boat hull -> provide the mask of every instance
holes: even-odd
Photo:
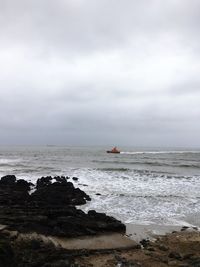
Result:
[[[121,152],[119,151],[105,151],[108,153],[119,154]]]

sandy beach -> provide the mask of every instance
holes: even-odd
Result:
[[[126,235],[131,239],[137,241],[135,242],[140,242],[142,239],[146,239],[155,240],[156,237],[162,235],[166,235],[164,234],[170,233],[174,231],[180,231],[182,227],[181,226],[171,225],[165,225],[151,224],[147,225],[141,224],[142,225],[136,224],[126,224]]]

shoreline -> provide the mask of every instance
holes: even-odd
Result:
[[[108,234],[89,237],[84,236],[80,237],[66,239],[63,244],[59,241],[56,245],[55,242],[63,238],[58,238],[54,237],[53,240],[47,237],[35,234],[31,235],[12,233],[5,230],[0,231],[0,266],[7,267],[35,266],[46,267],[114,267],[118,266],[125,267],[165,267],[169,266],[176,267],[196,267],[200,266],[200,232],[192,228],[182,228],[181,231],[176,231],[163,235],[158,235],[152,239],[144,239],[139,243],[129,239],[129,237],[125,237],[120,234]],[[145,228],[136,225],[140,230]],[[115,246],[117,241],[121,246]],[[17,256],[17,262],[13,255]],[[2,257],[4,261],[2,266]],[[50,258],[53,262],[49,262]],[[136,233],[136,228],[133,229]],[[86,246],[81,245],[86,244]]]
[[[126,235],[131,239],[137,242],[139,242],[143,239],[155,240],[156,237],[168,234],[168,233],[172,233],[174,231],[181,231],[181,230],[183,226],[173,225],[168,225],[150,224],[138,224],[126,223]]]
[[[168,266],[183,267],[200,266],[200,233],[196,227],[191,228],[172,225],[166,225],[150,224],[146,225],[140,224],[124,224],[113,217],[108,216],[104,213],[99,213],[92,209],[86,213],[76,207],[82,205],[91,200],[90,196],[78,188],[74,187],[73,183],[68,181],[69,177],[53,177],[49,176],[38,179],[35,187],[35,191],[30,193],[33,185],[25,180],[18,179],[13,175],[2,177],[0,181],[0,266],[7,267],[30,267],[34,266],[47,267],[128,267],[164,267]]]

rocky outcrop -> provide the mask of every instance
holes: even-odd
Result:
[[[62,267],[69,267],[76,266],[74,259],[71,254],[66,250],[61,248],[57,248],[51,243],[45,243],[41,240],[24,240],[12,239],[4,234],[0,232],[0,266],[3,267]]]
[[[83,191],[78,188],[75,188],[71,182],[68,182],[68,177],[43,177],[37,180],[34,192],[30,194],[30,190],[34,185],[24,180],[17,180],[15,176],[11,175],[1,177],[0,184],[0,224],[7,225],[8,229],[12,230],[16,230],[22,233],[26,233],[35,232],[46,235],[51,235],[67,237],[75,237],[85,235],[94,235],[109,232],[125,232],[125,226],[119,221],[103,213],[98,213],[94,211],[90,211],[86,214],[81,210],[76,207],[76,205],[81,205],[92,199]]]
[[[140,245],[120,248],[113,245],[113,235],[98,236],[96,240],[96,245],[92,244],[84,249],[79,246],[74,247],[74,239],[64,239],[67,241],[68,246],[55,245],[55,239],[63,241],[63,237],[81,237],[75,239],[78,244],[84,239],[95,239],[95,237],[82,237],[84,235],[92,235],[113,232],[122,232],[126,229],[123,224],[115,219],[104,214],[91,210],[86,214],[81,210],[76,208],[77,203],[83,204],[90,199],[88,195],[73,186],[73,184],[68,182],[68,177],[43,177],[38,179],[34,192],[30,194],[33,184],[23,180],[17,180],[15,176],[5,176],[0,180],[0,267],[89,267],[114,267],[119,266],[128,267],[171,266],[178,267],[182,266],[189,267],[195,267],[200,266],[200,232],[196,229],[188,229],[188,227],[183,227],[181,231],[158,237],[153,243],[151,240],[142,240]],[[103,239],[107,248],[99,248],[100,239]],[[37,232],[38,234],[25,234],[24,233]],[[39,234],[51,235],[47,237]],[[5,229],[1,224],[8,226]]]
[[[83,191],[78,188],[74,188],[74,187],[73,183],[66,181],[68,180],[64,177],[56,177],[54,178],[55,182],[52,183],[53,178],[51,177],[43,177],[40,179],[38,179],[36,187],[37,189],[31,196],[31,200],[36,202],[41,205],[46,205],[46,204],[54,206],[55,205],[63,206],[68,205],[81,205],[86,204],[86,201],[90,201],[91,200],[89,196]]]

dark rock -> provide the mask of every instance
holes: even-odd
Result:
[[[12,185],[15,184],[16,180],[16,179],[15,175],[5,175],[7,176],[3,176],[0,181],[0,184],[8,185]]]
[[[98,196],[102,195],[100,193],[96,193],[97,197]]]
[[[181,229],[181,231],[184,231],[188,229],[190,227],[186,226],[183,226]]]
[[[182,256],[177,252],[173,251],[169,253],[168,257],[171,258],[179,260],[183,259],[182,258]]]
[[[23,240],[19,241],[15,240],[12,244],[12,249],[14,253],[14,259],[16,263],[15,265],[12,265],[12,267],[34,267],[32,266],[37,267],[43,266],[50,267],[70,267],[74,266],[75,262],[73,258],[68,251],[61,248],[57,248],[51,243],[45,243],[41,240],[26,240],[28,241]]]
[[[149,246],[150,242],[148,239],[142,239],[140,242],[141,245],[145,248]]]
[[[5,267],[14,267],[15,265],[14,258],[14,254],[12,249],[11,246],[10,242],[5,237],[0,234],[0,266]]]
[[[125,226],[119,221],[102,213],[98,213],[94,210],[90,211],[86,214],[81,210],[76,208],[75,206],[84,204],[91,199],[86,193],[78,188],[75,188],[71,182],[67,182],[67,179],[63,176],[61,177],[57,176],[53,178],[49,176],[38,179],[36,189],[32,194],[28,194],[32,185],[28,182],[23,180],[15,180],[12,178],[9,183],[4,183],[8,178],[3,178],[3,183],[0,183],[0,224],[7,225],[9,230],[16,230],[24,233],[35,232],[47,235],[53,235],[67,237],[74,237],[84,235],[93,235],[108,232],[125,232]]]
[[[77,177],[73,177],[71,178],[75,181],[78,181],[78,178]]]
[[[0,181],[0,205],[4,205],[1,207],[2,211],[5,209],[5,211],[9,209],[7,208],[10,206],[24,203],[28,201],[30,197],[28,192],[30,189],[30,184],[27,182],[22,180],[16,181],[16,177],[13,175],[9,175],[2,177]]]
[[[31,186],[35,186],[33,184],[22,179],[20,179],[16,181],[16,186],[21,188],[22,190],[26,191],[30,191],[31,190]]]
[[[90,200],[90,197],[84,192],[78,188],[74,188],[74,187],[73,183],[69,182],[64,178],[63,179],[56,177],[56,182],[52,183],[52,178],[48,177],[43,177],[40,179],[38,179],[37,184],[37,189],[31,196],[34,201],[40,202],[40,205],[46,205],[46,203],[53,205],[81,205],[86,203],[86,201]]]
[[[70,179],[67,177],[61,176],[57,176],[53,178],[57,181],[55,182],[58,182],[63,184],[67,184],[67,179]]]
[[[37,189],[47,186],[51,184],[52,178],[51,176],[46,176],[48,177],[41,177],[41,178],[37,180],[36,187]]]

